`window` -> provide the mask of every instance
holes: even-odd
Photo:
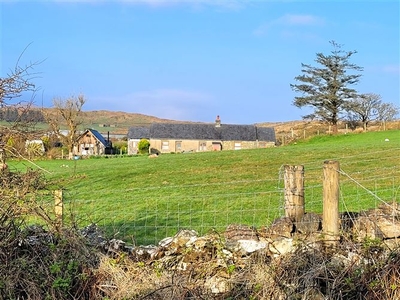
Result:
[[[207,142],[200,142],[199,145],[199,151],[206,151],[207,150],[206,143]]]
[[[168,151],[169,149],[169,142],[167,141],[162,141],[162,145],[161,150],[164,151]]]
[[[180,141],[176,141],[175,144],[175,150],[176,152],[180,152],[182,149],[182,142]]]
[[[241,148],[241,143],[239,142],[235,142],[234,146],[234,150],[240,150]]]

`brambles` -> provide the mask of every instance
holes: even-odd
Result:
[[[89,299],[91,273],[97,262],[95,252],[87,246],[83,238],[73,227],[67,228],[60,228],[52,216],[52,211],[46,208],[39,194],[47,188],[47,183],[40,172],[28,169],[25,173],[7,171],[0,173],[0,180],[2,188],[0,192],[0,299],[72,299]],[[33,220],[41,225],[32,225]]]

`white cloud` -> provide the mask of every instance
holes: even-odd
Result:
[[[286,28],[290,28],[302,26],[319,26],[324,24],[324,20],[316,16],[310,15],[305,15],[287,14],[278,18],[265,23],[261,25],[253,31],[253,34],[257,36],[261,36],[266,34],[272,29],[276,27],[280,28],[284,27]]]
[[[287,14],[282,17],[277,21],[282,24],[295,25],[319,25],[323,23],[322,19],[318,17],[310,15],[297,15]]]

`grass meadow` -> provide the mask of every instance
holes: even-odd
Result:
[[[64,189],[64,222],[75,222],[82,227],[95,222],[109,235],[129,242],[134,240],[138,245],[155,243],[164,237],[174,235],[180,228],[195,229],[202,235],[211,230],[222,231],[229,224],[244,224],[257,227],[268,226],[274,219],[284,215],[283,174],[283,165],[303,165],[305,169],[305,193],[306,211],[322,213],[322,196],[323,164],[325,160],[338,160],[341,168],[340,183],[340,211],[357,211],[373,208],[382,203],[400,199],[400,130],[340,135],[321,135],[290,145],[265,149],[177,154],[165,154],[153,159],[143,156],[81,159],[72,161],[62,160],[9,161],[11,170],[42,169],[49,183],[49,190]],[[49,195],[39,200],[50,207],[55,203]]]

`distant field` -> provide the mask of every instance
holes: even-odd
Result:
[[[400,130],[385,131],[332,136],[322,135],[291,145],[266,149],[178,154],[165,154],[155,159],[150,159],[146,156],[103,158],[70,161],[60,160],[51,160],[36,161],[34,163],[49,172],[46,176],[52,183],[52,189],[64,188],[64,199],[66,207],[66,222],[73,215],[81,226],[94,222],[104,227],[106,232],[128,241],[132,238],[143,244],[153,243],[167,236],[173,235],[180,228],[188,228],[198,230],[201,234],[213,229],[218,231],[223,230],[228,224],[241,223],[258,227],[270,224],[274,219],[283,215],[283,180],[282,165],[305,165],[306,211],[322,212],[322,167],[325,160],[339,160],[343,173],[341,177],[341,211],[357,211],[374,207],[385,201],[400,200]],[[12,161],[10,167],[16,169],[37,168],[27,161]]]

